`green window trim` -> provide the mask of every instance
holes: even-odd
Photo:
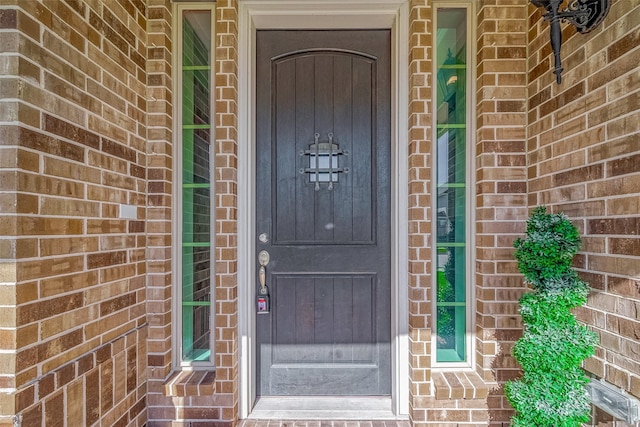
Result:
[[[466,124],[452,123],[448,123],[450,124],[439,124],[436,126],[438,130],[439,129],[447,130],[450,129],[466,129]]]
[[[466,183],[448,183],[446,184],[439,184],[438,183],[437,188],[465,188],[467,187]]]
[[[182,304],[184,306],[211,306],[211,302],[209,301],[183,301]]]
[[[195,130],[200,129],[207,130],[211,129],[211,125],[205,124],[186,124],[182,125],[182,127],[183,130]]]
[[[214,57],[212,44],[214,11],[213,5],[177,4],[178,29],[180,50],[177,54],[177,77],[176,98],[179,103],[175,120],[179,124],[176,147],[176,179],[180,180],[176,186],[177,255],[176,296],[175,336],[176,360],[178,366],[214,368],[214,328],[213,321],[215,264],[213,217],[214,213],[213,152],[213,113],[214,79],[212,74]]]
[[[183,242],[182,246],[185,247],[192,247],[190,248],[199,247],[204,247],[208,248],[211,247],[211,243],[207,242]]]
[[[181,67],[182,71],[209,71],[212,69],[210,65],[184,65]]]
[[[466,243],[445,242],[437,242],[436,245],[437,248],[441,248],[458,247],[466,247]]]
[[[465,366],[470,364],[473,353],[468,331],[472,330],[469,303],[473,297],[470,282],[471,260],[470,247],[470,178],[471,164],[468,153],[471,149],[469,120],[470,94],[468,84],[471,80],[469,75],[470,51],[470,5],[447,5],[445,1],[434,4],[435,24],[434,98],[435,102],[434,127],[434,195],[433,210],[436,214],[434,221],[433,244],[435,248],[433,268],[434,286],[434,346],[435,366]]]
[[[183,183],[182,186],[183,189],[189,189],[202,188],[209,189],[211,188],[211,184],[209,183]]]

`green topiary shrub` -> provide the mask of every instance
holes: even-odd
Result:
[[[570,310],[586,303],[589,288],[587,283],[579,279],[571,264],[572,259],[579,249],[580,240],[578,231],[564,214],[548,214],[545,207],[536,207],[527,222],[526,238],[514,241],[516,261],[527,282],[533,287],[533,292],[526,293],[520,300],[520,311],[524,325],[523,337],[517,341],[512,354],[522,367],[523,375],[520,379],[506,383],[505,394],[516,412],[511,421],[513,427],[578,427],[589,420],[590,398],[586,389],[587,378],[581,367],[582,361],[593,354],[598,340],[596,334],[578,322]]]

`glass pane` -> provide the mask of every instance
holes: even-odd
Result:
[[[210,131],[207,129],[183,129],[183,183],[195,183],[202,184],[211,182],[210,166]]]
[[[183,248],[183,253],[184,265],[191,268],[183,270],[183,294],[182,296],[183,302],[211,302],[211,288],[209,285],[211,274],[211,251],[209,247],[190,247],[188,246]]]
[[[453,242],[464,243],[466,240],[466,186],[459,187],[445,186],[438,188],[437,225],[437,242]]]
[[[183,11],[182,81],[182,230],[182,357],[184,362],[199,361],[211,361],[211,285],[213,276],[211,219],[212,221],[211,127],[211,11]]]
[[[188,245],[194,243],[204,243],[209,244],[211,240],[211,200],[209,188],[183,188],[183,245]]]
[[[195,360],[196,354],[199,361],[206,355],[206,361],[210,354],[210,344],[211,326],[210,317],[211,295],[211,251],[209,247],[184,247],[183,252],[183,292],[182,296],[183,338],[183,360]]]
[[[437,44],[436,48],[437,54],[437,121],[438,125],[464,126],[466,122],[466,78],[467,70],[466,66],[467,48],[466,44],[467,32],[466,9],[439,9],[438,15]]]
[[[211,124],[210,109],[210,71],[208,68],[203,70],[191,70],[187,69],[183,70],[183,79],[182,83],[183,97],[183,124],[190,125],[196,125]]]
[[[450,246],[438,245],[437,268],[437,281],[438,289],[437,302],[464,302],[466,299],[466,283],[465,279],[466,271],[466,259],[465,255],[466,249],[464,244],[453,244]]]
[[[309,156],[309,167],[310,171],[309,176],[310,182],[338,182],[338,173],[329,173],[328,171],[330,168],[334,170],[338,170],[338,155],[333,155],[329,156],[328,154],[314,155],[313,154]],[[317,173],[313,172],[317,170]]]
[[[465,334],[460,334],[460,330],[464,331],[464,327],[466,323],[466,307],[462,306],[446,306],[444,307],[438,307],[437,313],[438,317],[437,330],[438,328],[437,341],[437,362],[462,362],[466,360],[465,347]]]
[[[466,179],[466,128],[451,128],[447,125],[438,125],[438,132],[437,149],[438,153],[437,164],[437,183],[439,186],[447,184],[464,183]]]
[[[200,66],[209,66],[211,63],[211,54],[210,50],[211,44],[211,11],[206,10],[183,11],[183,42],[182,46],[183,58],[183,67]]]
[[[467,10],[454,8],[437,10],[438,25],[436,42],[437,82],[436,92],[437,112],[436,116],[437,124],[436,167],[437,194],[436,243],[437,253],[436,270],[436,335],[436,362],[464,362],[467,356],[466,341],[467,322],[466,307],[468,289],[466,281],[467,261],[467,141],[468,135],[466,123],[467,112],[466,93],[467,70],[466,66]]]
[[[209,305],[184,305],[183,310],[183,359],[191,361],[209,361],[211,352],[210,349],[210,338],[211,334],[210,321],[210,312],[211,310]]]
[[[465,255],[466,249],[464,245],[460,246],[455,244],[455,246],[439,246],[437,261],[437,347],[438,351],[437,356],[437,362],[447,362],[464,361],[466,352],[465,345],[466,321],[466,300],[467,294],[466,279],[466,259]]]

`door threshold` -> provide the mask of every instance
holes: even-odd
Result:
[[[399,419],[393,414],[391,397],[354,397],[350,396],[330,397],[293,397],[272,396],[268,397],[259,397],[248,419],[297,420],[392,420]]]

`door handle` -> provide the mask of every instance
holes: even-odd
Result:
[[[261,250],[258,255],[258,261],[260,265],[259,273],[260,291],[261,294],[266,295],[268,292],[266,285],[266,267],[270,260],[270,254],[265,250]]]
[[[261,292],[265,290],[266,282],[266,270],[265,266],[260,266],[259,273],[259,280],[261,288]]]
[[[270,308],[269,295],[268,288],[266,284],[266,267],[269,262],[270,258],[269,253],[265,250],[261,250],[258,255],[258,261],[260,265],[259,272],[259,282],[260,286],[258,292],[256,296],[256,305],[258,314],[267,314],[270,312]]]

